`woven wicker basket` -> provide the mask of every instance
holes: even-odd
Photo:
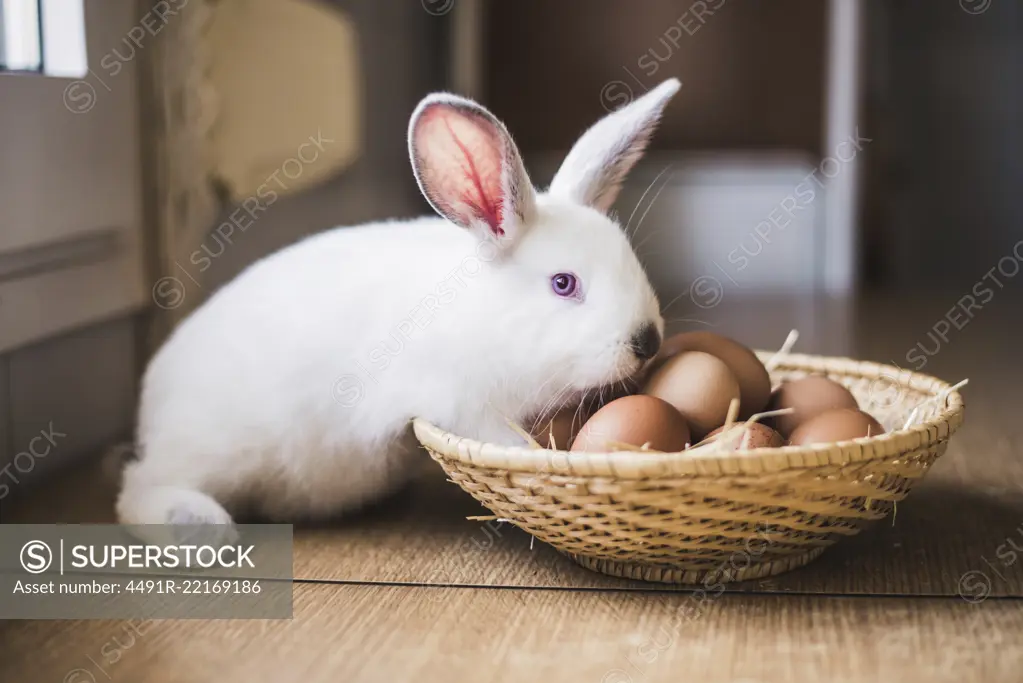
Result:
[[[420,419],[413,424],[417,437],[453,481],[495,513],[566,554],[583,566],[612,576],[668,583],[717,583],[769,576],[807,564],[840,538],[858,533],[867,523],[885,517],[947,448],[948,440],[963,420],[963,397],[944,382],[928,376],[870,362],[793,354],[784,357],[771,373],[773,382],[821,373],[847,386],[865,409],[879,419],[888,431],[882,435],[831,444],[702,455],[621,452],[605,454],[575,453],[486,444],[452,435]],[[912,427],[902,427],[916,406],[920,406]],[[758,352],[763,361],[773,354]]]

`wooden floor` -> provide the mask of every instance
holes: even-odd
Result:
[[[489,529],[465,518],[482,510],[427,461],[420,484],[364,515],[326,526],[298,529],[295,541],[295,616],[292,621],[10,622],[0,623],[0,681],[280,681],[586,681],[612,683],[669,680],[754,682],[1023,681],[1023,550],[1023,497],[1023,371],[1018,360],[1023,307],[1009,300],[992,303],[930,358],[924,371],[953,382],[968,377],[966,422],[943,458],[890,519],[838,545],[805,568],[766,580],[737,584],[693,613],[693,595],[686,590],[612,579],[585,570],[512,526]],[[112,491],[93,466],[66,473],[29,497],[3,502],[3,522],[112,521]],[[958,297],[953,296],[913,308],[913,314],[882,316],[868,309],[855,333],[856,356],[905,365],[905,353],[920,341],[934,348],[927,334]],[[115,642],[116,662],[102,655]]]

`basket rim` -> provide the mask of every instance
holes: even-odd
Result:
[[[961,394],[947,383],[932,376],[876,362],[805,354],[789,354],[776,361],[776,369],[851,376],[887,382],[937,397],[945,394],[945,409],[930,419],[905,429],[898,429],[884,434],[833,443],[733,451],[713,454],[618,452],[605,453],[573,452],[486,443],[450,433],[421,418],[413,418],[413,430],[420,443],[432,451],[435,458],[457,461],[467,465],[523,473],[627,479],[736,475],[748,475],[849,464],[896,456],[930,446],[947,439],[957,430],[963,420],[964,404]],[[756,351],[762,360],[775,356],[775,352]]]

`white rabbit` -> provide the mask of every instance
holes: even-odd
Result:
[[[644,151],[662,110],[681,84],[673,78],[592,126],[574,146],[546,193],[534,191],[515,145],[502,123],[481,105],[451,94],[428,95],[412,114],[408,134],[413,170],[423,194],[441,217],[333,229],[310,237],[252,265],[185,320],[151,361],[143,380],[137,435],[138,460],[127,464],[116,510],[126,524],[231,524],[233,513],[284,521],[327,516],[359,507],[405,484],[419,457],[408,422],[418,415],[457,434],[495,442],[522,443],[508,426],[635,375],[657,351],[664,330],[658,300],[620,225],[607,216],[625,176]]]

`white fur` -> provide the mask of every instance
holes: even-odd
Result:
[[[613,112],[587,130],[567,156],[551,184],[549,192],[575,202],[592,206],[602,211],[608,211],[615,201],[627,174],[644,152],[665,105],[682,85],[677,79],[668,79],[631,104]]]
[[[403,485],[420,455],[409,429],[409,420],[417,415],[456,433],[496,442],[517,442],[506,420],[520,421],[579,397],[584,391],[634,375],[642,366],[628,342],[645,322],[664,330],[657,299],[620,226],[596,209],[576,202],[563,193],[537,194],[531,186],[509,189],[517,180],[518,153],[503,127],[479,105],[448,95],[426,99],[412,120],[432,105],[479,134],[466,149],[484,166],[499,164],[507,230],[498,236],[493,225],[467,214],[339,228],[308,238],[250,266],[184,321],[151,361],[143,381],[137,437],[140,460],[127,465],[117,511],[123,523],[161,524],[185,520],[229,524],[233,515],[253,513],[281,520],[327,516],[362,505]],[[431,182],[429,163],[438,181],[423,193],[464,191],[443,139],[428,138],[422,150],[413,145],[413,161],[420,184]],[[625,125],[620,136],[579,142],[636,156],[629,139],[648,137],[649,132]],[[564,271],[578,275],[584,292],[579,300],[557,297],[551,289],[550,276]],[[619,168],[612,176],[582,174],[578,186],[621,175]],[[588,187],[583,195],[601,197],[607,188]],[[666,98],[653,105],[640,99],[630,107],[662,107]],[[460,198],[439,196],[448,208]]]

